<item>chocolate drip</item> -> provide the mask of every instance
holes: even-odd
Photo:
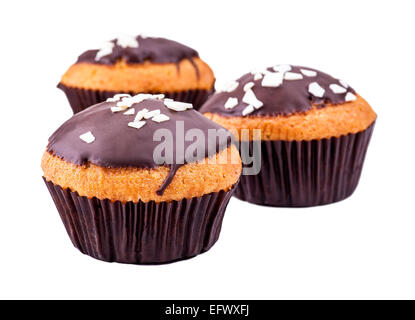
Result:
[[[139,129],[129,127],[128,123],[134,120],[134,115],[125,115],[121,112],[114,113],[109,109],[117,104],[113,102],[106,102],[95,105],[75,115],[63,124],[49,139],[47,151],[73,164],[82,165],[89,163],[108,168],[126,167],[141,168],[155,168],[161,165],[169,166],[171,171],[156,194],[162,195],[173,179],[178,169],[187,162],[185,158],[185,150],[191,145],[195,144],[204,150],[204,154],[197,154],[193,161],[198,161],[222,151],[230,145],[230,139],[218,139],[214,142],[209,140],[208,129],[220,130],[224,133],[230,134],[220,126],[193,110],[177,112],[167,108],[161,100],[149,99],[132,105],[136,112],[145,108],[150,111],[159,109],[161,113],[168,116],[170,120],[158,123],[148,119],[143,127]],[[156,147],[165,141],[154,141],[153,136],[156,129],[167,129],[171,134],[173,145],[173,163],[166,163],[165,159],[153,154]],[[205,137],[204,141],[188,141],[184,139],[186,132],[192,129],[198,129],[202,131]],[[96,140],[91,143],[87,143],[81,140],[79,136],[89,131],[91,131]]]
[[[198,81],[200,78],[200,72],[198,67],[194,61],[193,58],[190,58],[189,60],[193,66],[195,70]]]
[[[254,83],[252,90],[257,98],[264,105],[247,116],[268,116],[287,115],[309,111],[315,105],[319,108],[324,107],[327,103],[334,104],[340,104],[346,102],[346,94],[355,92],[352,88],[348,86],[343,93],[335,93],[328,87],[332,84],[342,85],[339,80],[334,78],[327,74],[311,68],[296,66],[291,66],[291,73],[301,74],[303,78],[298,80],[283,80],[283,83],[277,87],[270,87],[262,86],[263,74],[261,79],[255,80],[255,74],[251,73],[246,74],[237,80],[239,84],[237,88],[230,92],[217,92],[203,105],[199,111],[203,113],[215,113],[225,117],[240,116],[248,104],[242,101],[245,94],[244,86],[250,82]],[[316,82],[325,90],[323,96],[319,98],[311,94],[308,89],[311,82]],[[230,97],[238,99],[238,103],[234,108],[226,109],[225,104]],[[315,76],[305,76],[300,70],[305,70],[317,72]],[[268,71],[274,72],[272,68],[267,68]]]
[[[170,169],[168,175],[163,183],[160,188],[156,191],[157,195],[162,196],[167,187],[169,186],[173,179],[177,171],[182,165],[170,165]]]

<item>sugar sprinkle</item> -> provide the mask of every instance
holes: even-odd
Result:
[[[254,110],[255,112],[255,110],[254,106],[250,105],[249,105],[242,111],[242,115],[244,116],[249,114],[253,112]]]
[[[262,79],[263,75],[260,73],[255,73],[254,76],[254,80],[256,81]]]
[[[135,114],[135,110],[136,109],[133,108],[129,109],[122,114],[126,115],[134,115]]]
[[[256,108],[259,108],[263,106],[263,103],[257,99],[257,98],[254,92],[251,89],[247,91],[246,92],[242,100],[244,102],[248,104],[249,105],[251,105]]]
[[[152,121],[159,123],[161,122],[168,121],[170,119],[167,115],[163,114],[159,114],[157,115],[152,117]]]
[[[225,104],[225,106],[224,104],[225,109],[232,109],[238,105],[238,99],[233,97],[229,97]]]
[[[279,87],[283,82],[284,73],[280,72],[274,72],[272,73],[268,73],[264,75],[261,85],[264,87]]]
[[[284,75],[284,79],[287,80],[299,80],[303,79],[303,78],[302,74],[293,72],[286,72]]]
[[[119,36],[116,41],[118,45],[124,48],[128,48],[128,47],[132,48],[136,48],[139,47],[139,44],[137,40],[134,36],[126,35],[121,35],[123,36]]]
[[[172,110],[177,111],[184,111],[188,109],[192,109],[193,107],[194,106],[190,103],[186,103],[172,100],[173,99],[164,99],[164,103],[166,107]]]
[[[139,121],[143,119],[145,114],[148,112],[149,112],[149,110],[145,108],[137,112],[136,116],[134,120],[135,122]]]
[[[134,122],[130,122],[129,121],[128,126],[134,128],[139,129],[145,125],[147,123],[144,121],[132,121]]]
[[[330,84],[329,87],[333,92],[334,93],[338,94],[345,93],[347,90],[343,87],[337,84]]]
[[[157,110],[150,111],[144,114],[144,119],[149,119],[160,114],[161,113],[159,109],[155,109]]]
[[[275,71],[278,72],[287,72],[291,70],[292,69],[290,65],[286,64],[280,64],[282,65],[277,65],[271,68]]]
[[[348,92],[345,97],[345,101],[348,102],[356,100],[357,98],[353,93],[349,92]]]
[[[112,42],[105,42],[101,48],[98,51],[95,57],[95,61],[98,61],[103,57],[112,53],[114,47],[114,43]]]
[[[80,138],[80,139],[89,144],[90,143],[94,142],[95,140],[95,138],[91,131],[89,131],[79,136]]]
[[[117,94],[112,97],[107,99],[106,102],[116,102],[120,100],[121,98],[132,97],[128,94]]]
[[[315,77],[317,74],[317,72],[312,70],[304,69],[300,69],[300,72],[304,75],[308,77]]]
[[[322,98],[325,92],[324,88],[323,88],[316,82],[312,82],[311,84],[310,82],[308,89],[309,93],[310,93],[316,97]]]
[[[245,92],[253,88],[255,84],[253,83],[255,82],[249,82],[245,84],[243,88],[243,89]]]
[[[110,108],[113,113],[114,113],[126,110],[129,107],[121,106],[113,106]]]

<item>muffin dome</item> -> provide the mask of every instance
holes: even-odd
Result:
[[[334,78],[327,74],[311,68],[287,65],[279,65],[264,70],[246,74],[237,80],[232,82],[225,88],[211,97],[203,106],[200,111],[208,117],[230,129],[262,129],[262,139],[269,140],[308,140],[335,137],[346,134],[358,132],[367,128],[375,120],[376,115],[366,101],[362,98],[345,82]]]
[[[198,52],[195,50],[178,42],[162,38],[147,37],[140,35],[134,38],[132,37],[121,37],[112,40],[108,43],[104,45],[101,49],[89,50],[85,52],[78,57],[77,64],[82,62],[112,65],[121,59],[127,63],[143,63],[147,61],[154,63],[178,63],[184,59],[192,60],[194,58],[198,58]],[[195,68],[197,73],[197,66]]]
[[[208,65],[200,59],[197,51],[178,42],[162,38],[147,37],[140,35],[136,37],[119,37],[104,44],[101,48],[87,51],[80,55],[76,63],[69,68],[62,78],[58,86],[65,92],[75,113],[93,104],[101,102],[117,93],[128,92],[132,94],[143,93],[162,93],[177,100],[193,103],[198,108],[207,98],[213,87],[215,79],[212,71]]]
[[[226,133],[222,127],[204,117],[199,113],[191,109],[191,105],[164,98],[160,95],[139,94],[133,97],[120,95],[108,101],[94,106],[74,116],[66,122],[50,137],[48,146],[42,160],[42,166],[45,178],[64,188],[69,188],[83,196],[124,202],[129,201],[168,201],[196,197],[221,190],[229,190],[238,180],[241,169],[241,164],[237,149],[230,142],[229,138],[203,141],[186,140],[184,134],[193,129],[201,130],[208,138],[208,130],[218,130]],[[155,152],[156,148],[162,143],[161,138],[156,138],[156,132],[160,128],[171,133],[172,143],[172,163],[165,163],[165,154]],[[205,158],[220,157],[225,155],[232,156],[236,162],[224,161],[213,164],[201,163]],[[191,146],[195,150],[205,151],[194,156],[190,164],[185,151]]]

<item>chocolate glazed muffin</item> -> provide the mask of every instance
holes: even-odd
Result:
[[[41,163],[45,181],[73,244],[82,252],[100,260],[137,264],[159,264],[189,258],[209,250],[218,239],[225,209],[240,175],[242,166],[238,151],[229,138],[229,132],[192,109],[190,104],[165,99],[160,95],[139,94],[133,97],[120,95],[93,106],[75,115],[62,125],[50,138]],[[160,129],[171,133],[172,163],[166,161],[167,151],[158,152],[161,143],[167,143],[156,132]],[[212,139],[189,141],[186,134],[192,129],[201,131],[207,138],[209,130],[219,130],[220,139]],[[189,150],[203,150],[190,160],[185,154]]]
[[[326,204],[342,200],[351,195],[358,184],[367,148],[374,126],[376,115],[367,102],[361,97],[346,83],[317,70],[304,67],[285,65],[279,65],[262,71],[248,73],[232,83],[223,91],[212,96],[202,107],[200,111],[207,117],[229,129],[237,133],[252,153],[255,140],[260,144],[261,150],[259,154],[261,159],[257,159],[262,166],[258,175],[243,175],[234,195],[240,199],[262,205],[290,207],[302,207]],[[259,129],[261,133],[260,142],[253,135],[253,129]],[[241,136],[242,129],[249,129],[249,136]]]
[[[120,37],[104,44],[100,49],[86,51],[78,57],[77,62],[69,68],[57,86],[64,91],[75,114],[76,113],[90,106],[103,101],[117,93],[126,92],[131,94],[144,93],[162,93],[167,97],[180,101],[192,103],[196,109],[202,105],[213,90],[215,80],[213,72],[207,64],[200,59],[198,53],[193,49],[174,41],[162,38],[147,37],[140,35],[136,37]]]

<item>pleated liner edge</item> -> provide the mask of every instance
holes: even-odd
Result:
[[[350,196],[358,185],[367,149],[375,124],[375,122],[364,131],[335,138],[306,141],[261,141],[261,172],[257,175],[242,175],[239,183],[233,195],[241,200],[261,205],[281,207],[304,207],[328,204],[342,200]],[[249,148],[251,155],[253,146],[250,140]]]
[[[75,114],[86,109],[86,108],[96,104],[102,102],[120,92],[112,91],[106,91],[82,89],[69,87],[61,83],[56,86],[64,92],[74,113]],[[212,90],[192,90],[173,92],[156,92],[159,93],[163,93],[166,98],[170,98],[177,101],[192,103],[195,110],[198,110],[213,92],[213,88]],[[128,93],[132,95],[137,94],[133,92],[122,92],[124,93]]]
[[[43,178],[49,190],[69,236],[75,247],[85,254],[102,261],[136,264],[159,264],[172,262],[193,257],[210,249],[218,240],[226,207],[234,191],[235,185],[228,191],[222,191],[205,195],[201,197],[168,202],[157,203],[153,201],[147,203],[141,202],[128,202],[124,204],[118,201],[102,200],[95,198],[89,199],[69,190],[64,189]]]

